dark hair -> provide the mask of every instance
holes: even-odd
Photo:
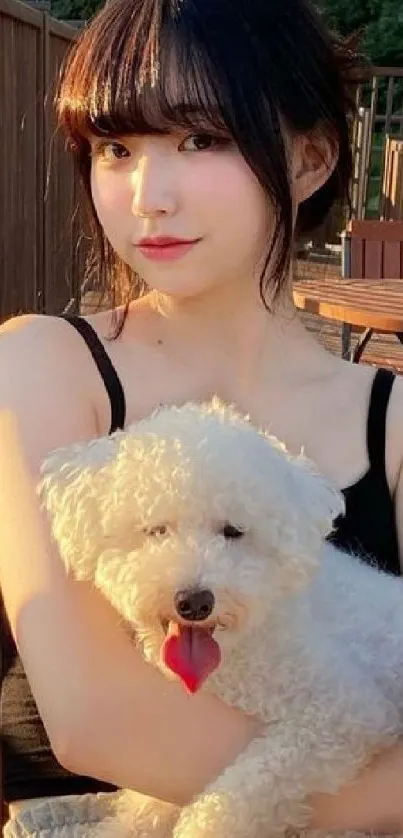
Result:
[[[57,105],[59,121],[67,133],[90,202],[96,242],[96,264],[100,286],[108,290],[114,304],[118,288],[127,300],[138,277],[114,254],[97,219],[91,197],[89,134],[117,135],[167,132],[174,126],[220,129],[229,132],[272,202],[276,215],[276,231],[272,238],[260,282],[262,301],[267,305],[265,294],[269,286],[274,298],[280,290],[293,253],[293,212],[283,127],[294,133],[321,133],[339,150],[337,164],[325,184],[299,207],[295,234],[307,234],[321,223],[336,199],[347,199],[352,166],[348,117],[354,108],[350,88],[358,61],[356,54],[327,31],[317,10],[306,0],[109,0],[78,38],[67,61],[61,81]],[[266,277],[270,261],[271,277]],[[199,112],[196,120],[192,108]]]

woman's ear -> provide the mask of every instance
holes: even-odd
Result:
[[[309,134],[303,134],[293,137],[292,144],[291,177],[295,207],[299,205],[308,199],[325,184],[333,172],[338,160],[338,147],[336,141],[317,132]]]

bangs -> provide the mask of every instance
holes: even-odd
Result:
[[[108,136],[164,134],[183,128],[232,133],[229,124],[231,120],[225,117],[225,104],[220,99],[220,85],[217,78],[217,67],[212,66],[211,58],[202,47],[195,45],[194,29],[190,30],[185,16],[180,14],[180,6],[163,0],[140,0],[136,3],[130,3],[107,4],[80,39],[69,58],[68,69],[61,84],[57,105],[59,121],[69,137],[73,147],[79,148],[91,136]]]

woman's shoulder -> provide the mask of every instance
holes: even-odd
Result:
[[[53,380],[52,372],[59,381],[63,380],[63,384],[74,383],[77,387],[86,382],[86,364],[77,366],[77,360],[83,361],[86,354],[83,350],[83,341],[78,338],[76,332],[66,318],[48,315],[26,314],[11,318],[0,326],[0,363],[3,369],[5,364],[9,370],[25,378],[35,377],[36,383],[45,389],[50,381],[45,374],[49,374]]]
[[[91,367],[91,359],[72,328],[62,318],[39,315],[22,315],[9,320],[0,327],[0,410],[8,410],[16,415],[31,466],[36,471],[43,457],[52,449],[82,439],[88,439],[97,435],[96,408],[96,378]]]
[[[62,318],[50,316],[33,314],[15,316],[3,323],[0,329],[0,368],[2,376],[7,368],[12,376],[16,376],[17,380],[34,378],[37,385],[45,389],[48,381],[47,374],[51,375],[53,370],[58,379],[74,367],[75,356],[79,350],[75,340],[71,337],[71,331]],[[80,379],[80,371],[76,367],[75,372],[76,381]]]

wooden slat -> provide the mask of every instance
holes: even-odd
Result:
[[[403,77],[403,67],[397,68],[385,67],[381,67],[375,66],[371,68],[371,72],[381,77],[393,76],[398,77]]]
[[[399,137],[387,136],[385,144],[385,164],[381,200],[381,218],[387,220],[391,219],[396,220],[403,218],[403,138]]]
[[[364,276],[364,239],[357,237],[351,237],[351,272],[354,277],[361,278]]]
[[[403,241],[403,221],[395,220],[386,221],[372,220],[351,220],[348,225],[348,229],[351,233],[352,239],[364,239],[367,241]]]
[[[23,23],[39,28],[42,26],[42,13],[31,6],[17,0],[0,0],[0,14],[4,15]]]
[[[402,252],[403,248],[402,243],[398,241],[384,242],[383,263],[383,276],[387,276],[391,278],[403,278]]]
[[[366,312],[378,311],[380,307],[384,311],[388,312],[392,305],[401,312],[403,308],[403,284],[400,279],[370,280],[350,280],[326,279],[322,281],[311,280],[294,281],[294,291],[307,298],[309,297],[333,301],[345,305],[358,304],[364,308]]]
[[[383,275],[383,245],[382,241],[375,241],[369,240],[365,242],[364,253],[364,270],[362,276],[371,279],[381,279]],[[355,276],[354,271],[351,275]]]
[[[325,317],[358,326],[371,327],[379,331],[396,333],[403,332],[403,283],[399,280],[384,279],[379,281],[369,280],[347,280],[330,279],[322,282],[305,280],[294,282],[294,302],[298,308]]]
[[[72,32],[72,26],[68,23],[66,23],[53,17],[49,17],[49,34],[55,36],[68,42],[67,45],[78,37],[79,32],[78,29],[76,33]]]

